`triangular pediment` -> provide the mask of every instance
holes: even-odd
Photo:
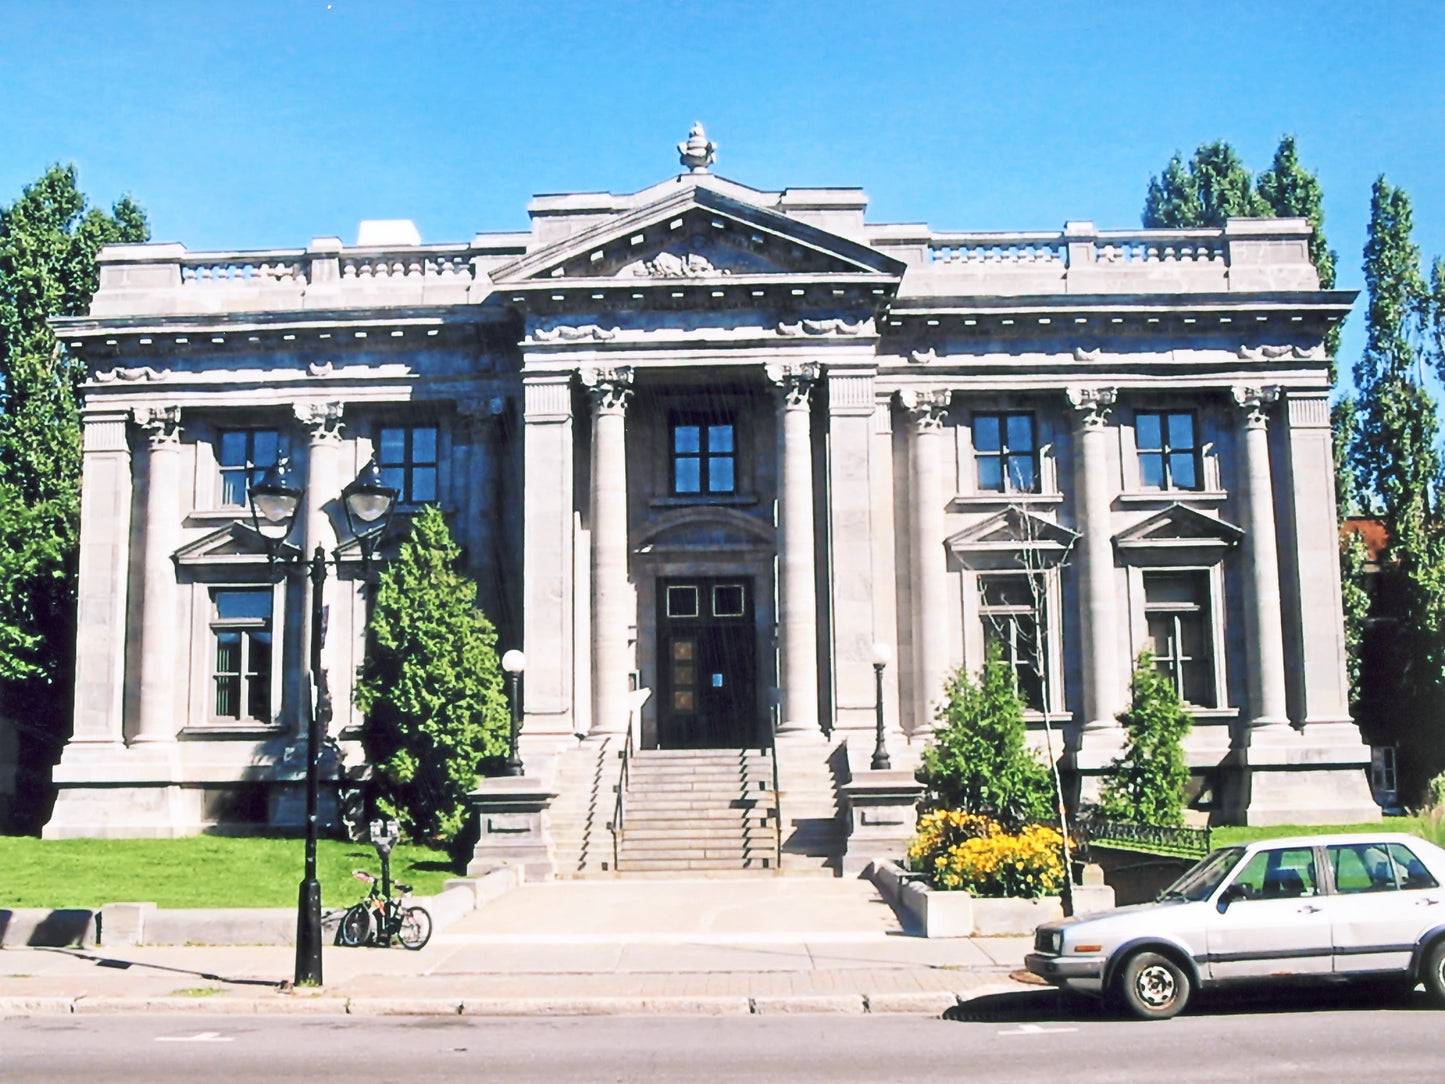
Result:
[[[1215,564],[1246,536],[1244,530],[1223,520],[1176,503],[1116,534],[1114,541],[1115,547],[1126,563],[1147,566]]]
[[[655,202],[605,220],[576,235],[557,242],[493,271],[493,283],[508,284],[611,280],[630,283],[648,279],[720,280],[727,278],[763,278],[780,275],[832,275],[900,277],[905,267],[900,261],[867,246],[765,208],[745,203],[701,186],[685,188]]]
[[[241,520],[236,520],[176,550],[172,556],[174,561],[180,566],[248,564],[264,564],[268,561],[266,539],[252,527]],[[299,557],[300,550],[287,542],[281,546],[279,555],[282,560],[292,560]]]
[[[958,566],[975,569],[1046,568],[1059,564],[1079,539],[1078,533],[1024,509],[1009,507],[991,517],[954,534],[945,541],[947,551]]]
[[[648,524],[638,537],[634,550],[639,555],[685,551],[717,551],[772,550],[776,544],[776,532],[774,526],[736,509],[711,506],[693,506],[663,513]]]

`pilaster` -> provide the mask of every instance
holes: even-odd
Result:
[[[828,367],[829,442],[829,482],[827,491],[829,524],[829,574],[826,579],[831,595],[831,668],[835,729],[871,731],[875,724],[875,691],[871,667],[873,642],[879,638],[875,633],[874,603],[876,596],[872,552],[874,533],[872,495],[872,442],[875,368]]]
[[[1117,728],[1116,714],[1122,709],[1122,673],[1116,657],[1119,621],[1112,536],[1111,502],[1117,485],[1111,484],[1108,450],[1110,435],[1108,416],[1118,396],[1113,387],[1069,387],[1066,394],[1073,409],[1078,452],[1075,458],[1077,509],[1081,538],[1080,585],[1082,642],[1088,646],[1082,657],[1084,729]]]

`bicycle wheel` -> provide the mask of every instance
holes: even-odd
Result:
[[[359,902],[348,909],[341,922],[339,930],[340,944],[349,947],[356,947],[370,943],[374,936],[371,919],[370,910],[364,902]]]
[[[432,921],[428,911],[418,906],[402,908],[397,936],[403,946],[411,950],[419,950],[428,942],[432,931]]]

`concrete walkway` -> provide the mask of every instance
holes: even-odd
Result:
[[[866,880],[762,876],[689,880],[566,881],[524,885],[446,927],[422,950],[324,948],[324,988],[293,991],[281,985],[294,973],[294,951],[287,946],[159,947],[0,950],[0,1015],[141,1010],[249,1012],[389,1013],[492,1015],[638,1013],[909,1012],[935,1014],[978,993],[1023,988],[1010,979],[1028,948],[1028,938],[924,940],[904,933],[892,911]]]

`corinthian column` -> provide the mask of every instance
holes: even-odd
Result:
[[[145,536],[140,699],[135,743],[173,741],[176,735],[175,702],[176,649],[175,632],[178,623],[176,577],[172,557],[179,543],[181,514],[180,499],[180,407],[140,408],[135,411],[135,421],[148,432],[149,442]]]
[[[632,369],[583,371],[582,379],[590,394],[593,416],[591,467],[592,617],[593,707],[591,733],[625,733],[628,723],[629,630],[636,617],[630,609],[627,552],[627,500],[625,424],[626,403],[632,392]]]
[[[1068,398],[1074,409],[1079,451],[1075,458],[1075,489],[1080,499],[1077,507],[1082,545],[1080,565],[1083,643],[1083,695],[1084,725],[1088,730],[1116,726],[1115,714],[1121,709],[1121,676],[1117,663],[1118,622],[1110,505],[1115,487],[1110,484],[1108,450],[1109,432],[1106,418],[1117,396],[1114,388],[1068,388]]]
[[[1242,412],[1248,517],[1246,555],[1249,577],[1246,604],[1246,627],[1250,656],[1250,685],[1253,695],[1251,726],[1286,724],[1287,720],[1280,583],[1267,428],[1268,412],[1279,398],[1279,387],[1234,387],[1232,396]]]
[[[898,394],[911,423],[911,456],[910,531],[914,626],[915,711],[924,717],[924,734],[935,719],[935,705],[942,699],[949,663],[949,645],[944,511],[947,499],[943,476],[943,425],[952,395],[948,390],[905,390]]]
[[[778,734],[813,733],[819,731],[816,604],[812,469],[809,402],[820,368],[814,363],[768,365],[767,374],[780,393],[781,460],[779,512],[781,573],[779,627],[781,665],[778,683],[782,702]]]

